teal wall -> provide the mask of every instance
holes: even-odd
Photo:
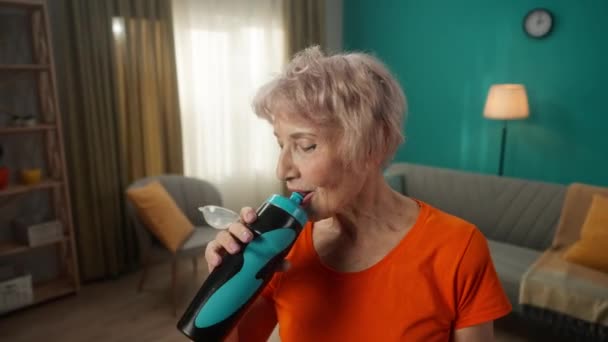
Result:
[[[608,0],[549,0],[535,1],[513,0],[443,0],[344,0],[344,49],[369,51],[382,59],[397,76],[404,87],[409,104],[409,115],[405,129],[406,143],[397,153],[396,160],[488,173],[497,173],[499,159],[501,123],[483,118],[482,112],[489,85],[496,83],[523,83],[527,87],[531,114],[527,120],[509,122],[505,167],[505,176],[547,181],[566,184],[575,181],[608,186],[608,19]],[[523,17],[531,8],[545,7],[553,12],[556,23],[552,35],[542,40],[529,39],[522,30]]]

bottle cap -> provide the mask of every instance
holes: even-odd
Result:
[[[290,198],[287,198],[276,194],[271,196],[267,201],[269,203],[284,210],[293,217],[299,222],[302,227],[308,220],[307,215],[303,208],[299,206],[303,200],[303,196],[299,193],[293,192]]]

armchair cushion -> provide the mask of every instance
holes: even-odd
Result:
[[[174,253],[179,249],[189,236],[193,233],[194,229],[193,225],[179,208],[173,199],[159,181],[154,181],[146,185],[138,188],[132,188],[127,191],[127,196],[136,208],[138,215],[147,229],[162,242],[167,249]]]

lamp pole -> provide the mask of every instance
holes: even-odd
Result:
[[[503,120],[502,134],[501,139],[501,148],[500,153],[499,170],[498,174],[499,176],[503,176],[504,170],[504,165],[505,149],[506,145],[507,127],[507,120]]]

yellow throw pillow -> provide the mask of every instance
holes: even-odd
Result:
[[[144,224],[168,249],[174,253],[181,247],[184,242],[192,233],[194,229],[193,225],[176,204],[172,198],[157,180],[139,188],[134,188],[127,191],[127,196],[137,209],[138,215]]]
[[[585,219],[581,232],[581,238],[568,249],[564,256],[565,260],[608,273],[608,197],[595,194],[592,199],[592,203]]]

